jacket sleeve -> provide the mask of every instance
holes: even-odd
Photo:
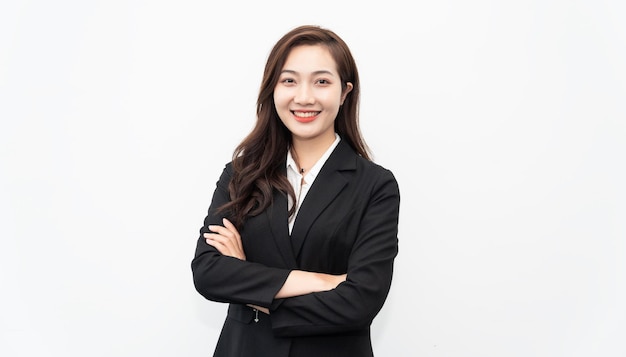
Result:
[[[290,337],[339,333],[365,329],[369,327],[386,300],[391,285],[394,260],[398,252],[398,226],[400,198],[398,185],[392,173],[384,169],[378,178],[361,220],[356,240],[349,257],[347,276],[347,280],[331,291],[315,293],[275,301],[270,310],[270,318],[275,336]]]
[[[191,264],[194,285],[197,291],[207,299],[214,301],[243,304],[253,304],[268,307],[272,302],[276,294],[283,285],[290,271],[286,269],[275,268],[252,262],[243,261],[236,258],[223,255],[213,247],[206,243],[203,234],[209,232],[208,225],[222,225],[223,216],[217,212],[217,208],[229,200],[228,186],[232,173],[232,168],[229,163],[224,169],[217,184],[208,213],[206,217],[198,239],[194,257]]]

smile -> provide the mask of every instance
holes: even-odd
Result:
[[[319,111],[292,111],[292,113],[297,121],[302,122],[309,122],[314,120],[321,112]]]
[[[321,112],[317,111],[292,111],[292,112],[295,116],[304,118],[308,118],[316,116]]]

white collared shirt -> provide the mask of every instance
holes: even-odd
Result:
[[[289,217],[289,233],[291,234],[299,209],[308,191],[322,167],[330,155],[341,139],[337,133],[335,133],[335,140],[310,170],[303,176],[298,170],[298,166],[292,156],[290,150],[288,150],[286,163],[287,167],[287,177],[294,190],[296,197],[296,208],[294,214]],[[288,208],[290,209],[294,203],[290,196],[288,198]]]

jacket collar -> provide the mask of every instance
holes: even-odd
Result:
[[[350,175],[346,173],[355,170],[357,155],[345,140],[341,140],[319,172],[299,210],[292,232],[290,237],[288,232],[287,199],[284,193],[274,192],[274,202],[267,211],[267,215],[270,222],[271,229],[278,248],[288,267],[297,268],[297,260],[307,235],[312,225],[325,208],[335,199],[344,187],[348,184]]]

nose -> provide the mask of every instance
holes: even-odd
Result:
[[[305,85],[299,85],[297,88],[294,98],[295,103],[304,105],[307,104],[314,104],[315,100],[315,99],[312,88],[309,87],[311,86]]]

